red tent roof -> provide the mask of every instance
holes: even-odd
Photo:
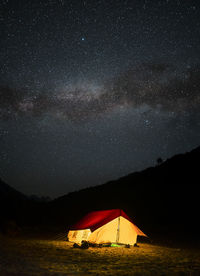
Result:
[[[111,209],[113,210],[96,211],[88,213],[87,215],[82,218],[79,222],[74,225],[73,226],[71,230],[76,230],[89,229],[92,231],[93,231],[107,223],[112,220],[120,216],[122,216],[128,220],[133,223],[129,217],[125,214],[123,210],[119,209]],[[142,234],[142,231],[140,230],[134,225],[138,230],[139,233],[139,230]]]

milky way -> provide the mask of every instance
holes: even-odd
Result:
[[[177,153],[187,151],[199,145],[200,136],[200,8],[198,1],[115,1],[58,1],[17,1],[5,0],[0,3],[0,20],[1,24],[0,53],[0,177],[18,189],[28,194],[39,194],[55,196],[92,185],[97,185],[155,164],[158,157],[165,159]]]

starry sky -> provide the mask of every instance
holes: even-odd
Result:
[[[200,145],[200,2],[196,0],[71,0],[1,0],[0,5],[0,177],[15,188],[29,195],[34,194],[55,197],[77,190],[109,181],[156,164],[156,160],[160,157],[164,160],[176,154],[188,151]]]

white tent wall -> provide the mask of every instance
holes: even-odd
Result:
[[[124,217],[121,216],[109,222],[101,227],[97,229],[93,232],[90,235],[88,239],[89,242],[101,244],[99,243],[110,243],[108,242],[114,243],[118,243],[134,245],[137,241],[137,234],[135,230],[134,226],[131,222],[124,218]],[[118,226],[119,228],[119,233],[118,230]]]
[[[104,243],[114,243],[116,242],[116,238],[118,226],[118,218],[115,219],[109,222],[97,229],[93,232],[91,234],[89,237],[89,242],[94,243],[99,243],[97,244]]]
[[[137,243],[137,233],[133,224],[125,218],[121,216],[120,217],[120,221],[119,238],[119,243],[126,244],[135,245],[133,244]]]

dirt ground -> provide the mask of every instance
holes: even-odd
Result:
[[[95,248],[83,249],[73,248],[71,243],[64,241],[45,240],[33,239],[24,239],[20,238],[10,239],[0,237],[0,276],[9,275],[21,276],[40,275],[85,275],[83,276],[92,275],[195,275],[200,275],[200,250],[194,249],[171,248],[148,244],[139,244],[139,248]]]

